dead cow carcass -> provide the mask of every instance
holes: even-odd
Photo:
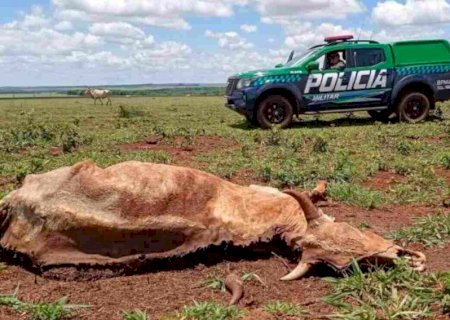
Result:
[[[202,248],[227,242],[235,246],[248,246],[252,243],[271,240],[276,236],[282,239],[293,249],[302,249],[302,257],[298,267],[281,279],[292,280],[301,277],[315,264],[323,262],[340,269],[347,267],[353,259],[380,259],[389,261],[405,255],[415,269],[424,270],[425,258],[423,254],[406,250],[370,232],[363,232],[345,223],[336,223],[315,206],[325,193],[325,184],[321,183],[313,192],[280,191],[270,188],[253,186],[247,187],[236,185],[209,174],[192,169],[165,165],[135,162],[122,163],[105,169],[99,168],[92,162],[84,162],[71,167],[66,167],[44,174],[28,176],[21,188],[8,195],[0,204],[0,244],[3,248],[29,256],[36,265],[43,267],[67,265],[104,265],[129,262],[139,259],[156,259],[182,256]]]

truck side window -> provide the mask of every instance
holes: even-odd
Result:
[[[377,48],[367,48],[365,49],[354,49],[354,55],[355,67],[366,67],[373,66],[386,61],[384,50]]]
[[[325,70],[340,69],[345,68],[346,64],[346,62],[345,51],[333,51],[323,55],[319,58],[316,60],[319,64],[319,69],[321,70]],[[332,58],[333,56],[337,57],[333,60]]]

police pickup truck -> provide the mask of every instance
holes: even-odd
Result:
[[[245,116],[248,121],[266,128],[274,126],[287,127],[291,124],[294,116],[344,112],[367,111],[372,118],[382,121],[396,114],[401,121],[415,123],[424,120],[435,108],[436,102],[450,99],[450,46],[447,40],[408,41],[384,44],[369,40],[353,40],[351,35],[326,38],[324,44],[315,46],[298,56],[291,55],[287,63],[271,69],[247,72],[229,78],[226,90],[226,106]]]

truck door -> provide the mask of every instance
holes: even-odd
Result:
[[[312,71],[309,76],[305,87],[304,94],[308,111],[339,110],[349,108],[360,108],[387,105],[390,95],[392,87],[392,82],[394,77],[393,70],[388,67],[393,65],[390,56],[387,56],[383,47],[371,45],[366,47],[342,50],[329,50],[316,60],[319,64],[319,70]],[[331,64],[330,57],[334,57],[336,53],[340,55],[340,63],[337,68]],[[332,62],[336,63],[336,59]]]
[[[353,68],[353,59],[351,55],[351,51],[346,49],[336,49],[334,50],[330,48],[314,61],[318,64],[318,70],[311,71],[305,84],[304,91],[305,104],[308,112],[318,112],[322,111],[342,108],[341,101],[347,97],[348,86],[351,79],[350,78],[351,73],[347,72],[349,62]]]
[[[351,61],[346,69],[346,73],[349,74],[352,80],[348,88],[348,100],[344,103],[348,106],[363,108],[368,107],[383,106],[387,105],[390,98],[394,76],[392,66],[392,62],[382,46],[378,46],[370,45],[370,47],[355,48],[350,51],[350,57]]]

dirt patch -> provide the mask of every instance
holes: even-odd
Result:
[[[14,183],[15,181],[15,179],[11,177],[1,176],[0,177],[0,188],[3,187],[7,186]]]
[[[235,148],[239,148],[239,143],[232,139],[219,136],[195,136],[194,138],[178,137],[171,138],[170,141],[159,136],[152,136],[147,138],[143,141],[129,144],[124,144],[119,146],[119,150],[122,152],[145,151],[160,151],[168,153],[172,158],[174,164],[181,165],[189,164],[195,156],[209,153],[213,150],[217,150]]]
[[[355,226],[359,226],[369,228],[380,234],[384,234],[390,231],[398,230],[403,227],[413,225],[415,218],[442,213],[450,213],[450,210],[442,207],[412,206],[388,206],[383,208],[379,208],[371,210],[366,210],[338,203],[331,203],[322,205],[323,212],[335,217],[337,221],[342,221],[347,222]]]
[[[438,167],[440,168],[436,168],[435,171],[436,176],[444,179],[448,182],[446,183],[450,185],[450,170],[446,169],[442,167]]]
[[[319,278],[312,277],[299,281],[288,283],[277,280],[288,271],[278,259],[273,258],[268,260],[248,261],[228,263],[224,262],[212,268],[202,267],[174,272],[164,272],[87,282],[61,282],[38,277],[17,267],[10,267],[0,274],[0,293],[14,292],[16,285],[20,284],[19,298],[28,301],[54,301],[63,296],[69,297],[70,303],[91,305],[90,309],[80,311],[81,319],[116,320],[122,319],[121,311],[139,308],[147,311],[152,319],[157,319],[163,315],[179,310],[185,305],[192,304],[193,300],[200,301],[213,300],[225,306],[230,298],[228,293],[199,287],[199,282],[203,281],[211,275],[225,277],[229,268],[240,275],[250,272],[255,272],[265,281],[265,286],[258,283],[247,283],[245,287],[246,294],[240,306],[253,311],[269,302],[278,300],[295,302],[303,305],[307,303],[309,309],[318,313],[330,311],[328,307],[321,304],[318,300],[329,291],[328,285]],[[0,308],[0,319],[5,320],[19,319],[15,313],[5,308]]]
[[[61,147],[51,147],[48,149],[48,153],[53,156],[59,156],[63,154],[64,152],[63,153],[63,148]]]
[[[434,136],[424,138],[425,141],[433,143],[440,143],[444,142],[449,139],[449,135],[447,134],[442,134]]]
[[[406,177],[396,173],[388,171],[379,171],[372,177],[368,180],[364,182],[363,183],[364,186],[375,190],[384,191],[389,190],[392,186],[396,184],[405,182],[407,179]]]
[[[276,319],[263,311],[265,304],[278,300],[300,304],[314,315],[330,314],[333,310],[321,302],[322,297],[330,292],[330,287],[323,277],[329,270],[321,271],[319,267],[316,273],[300,281],[286,282],[279,281],[280,277],[287,273],[288,269],[280,258],[272,255],[265,248],[266,256],[254,259],[246,253],[246,260],[235,259],[231,256],[226,256],[224,251],[217,251],[218,263],[208,264],[197,264],[183,268],[105,279],[103,272],[97,275],[95,270],[90,270],[92,277],[89,281],[59,281],[38,276],[19,267],[10,266],[0,274],[0,293],[12,293],[20,283],[19,297],[26,301],[54,301],[64,296],[68,297],[70,303],[92,305],[89,309],[82,310],[78,319],[122,320],[122,310],[145,309],[152,319],[160,319],[162,315],[169,314],[182,309],[184,305],[190,305],[194,301],[215,301],[225,306],[230,298],[229,293],[199,287],[198,283],[212,276],[224,278],[231,271],[241,275],[251,272],[258,274],[263,279],[264,285],[257,282],[248,282],[245,286],[245,296],[239,306],[249,312],[247,319]],[[391,207],[369,211],[336,203],[321,206],[325,213],[335,216],[338,221],[344,221],[356,226],[363,224],[375,232],[383,234],[389,231],[412,225],[415,217],[438,213],[446,209],[427,207],[401,206]],[[424,251],[428,259],[428,270],[433,272],[448,271],[450,267],[448,256],[450,245],[442,248],[426,248],[420,245],[412,245],[413,249]],[[0,308],[0,320],[27,319],[6,308]],[[289,262],[290,269],[295,266],[294,262]],[[207,254],[209,258],[211,253],[198,253],[199,256]]]
[[[242,169],[232,175],[231,179],[228,179],[233,183],[245,186],[254,185],[259,185],[263,186],[268,185],[268,183],[256,178],[255,179],[255,174],[252,170],[248,169]]]

